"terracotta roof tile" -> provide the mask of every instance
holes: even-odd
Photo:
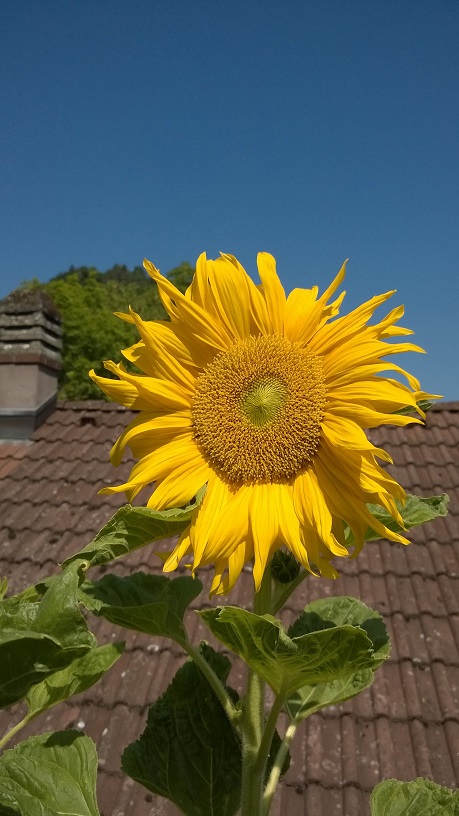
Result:
[[[395,776],[406,780],[422,774],[450,787],[457,783],[459,747],[459,479],[459,403],[440,403],[428,414],[426,428],[412,424],[406,428],[381,427],[370,432],[373,442],[389,449],[396,464],[389,469],[407,490],[429,496],[446,488],[451,494],[451,514],[409,534],[414,543],[407,547],[387,542],[369,542],[357,559],[338,563],[342,576],[335,581],[310,577],[290,600],[285,611],[285,621],[290,623],[307,602],[327,595],[353,594],[382,613],[392,638],[391,658],[378,670],[373,687],[341,706],[333,706],[310,718],[301,729],[292,753],[292,764],[273,806],[273,816],[358,816],[369,816],[369,792],[380,779]],[[31,444],[18,445],[0,444],[0,519],[0,574],[9,576],[11,591],[17,591],[56,570],[57,563],[88,542],[123,502],[123,495],[97,496],[100,486],[124,481],[133,463],[129,459],[116,471],[109,464],[109,449],[134,414],[107,402],[62,403],[36,432]],[[93,688],[44,714],[28,726],[23,735],[71,727],[83,728],[97,741],[100,756],[99,799],[102,816],[171,816],[179,811],[124,776],[120,770],[120,752],[143,731],[148,705],[162,693],[184,658],[179,649],[166,640],[123,630],[91,615],[91,626],[100,644],[126,639],[126,652],[115,667]],[[141,569],[160,573],[160,562],[150,549],[142,549],[108,567],[119,576]],[[186,618],[192,638],[212,640],[209,632],[193,608],[215,604],[204,594],[195,601]],[[248,605],[253,577],[245,569],[230,599],[232,604]],[[235,688],[243,689],[244,667],[236,660],[229,679]],[[7,729],[17,720],[17,710],[0,712],[0,730]],[[208,591],[212,571],[208,567],[198,573]],[[96,578],[107,570],[101,567],[89,577]]]
[[[447,735],[446,731],[443,725],[433,724],[428,724],[423,727],[428,748],[428,754],[433,778],[448,787],[453,788],[457,787],[457,777],[456,772],[458,768],[457,762],[454,762],[454,753],[457,755],[457,751],[452,753],[448,744]],[[451,723],[455,734],[454,744],[456,741],[459,736],[459,726]]]
[[[20,459],[28,453],[29,443],[27,442],[10,443],[6,441],[2,441],[0,444],[0,479],[4,478],[8,475],[12,474],[19,464]]]

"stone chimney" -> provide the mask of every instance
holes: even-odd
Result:
[[[17,289],[0,302],[0,439],[27,439],[53,409],[57,398],[58,376],[61,366],[62,333],[60,316],[50,297],[40,290]]]

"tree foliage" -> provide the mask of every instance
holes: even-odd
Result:
[[[114,315],[115,311],[126,312],[130,306],[146,320],[167,319],[156,286],[142,267],[137,266],[132,270],[118,264],[103,273],[92,267],[73,267],[44,284],[34,281],[24,285],[41,288],[51,296],[61,314],[63,331],[63,368],[61,372],[59,386],[59,398],[72,400],[103,399],[104,395],[88,376],[88,371],[93,367],[97,373],[111,375],[102,368],[101,361],[110,359],[118,362],[122,359],[121,350],[138,341],[138,335],[134,327]],[[191,281],[194,270],[189,263],[185,262],[169,272],[168,276],[181,291],[185,291]]]

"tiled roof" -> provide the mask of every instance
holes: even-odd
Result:
[[[414,543],[408,547],[386,542],[368,542],[356,561],[340,561],[341,578],[337,581],[309,578],[295,594],[285,614],[289,620],[309,601],[325,595],[353,594],[382,613],[394,644],[390,658],[378,671],[372,687],[344,705],[330,707],[306,720],[293,747],[292,764],[273,807],[273,816],[330,816],[369,816],[369,792],[379,780],[393,776],[406,780],[422,775],[453,788],[458,782],[459,768],[459,403],[440,403],[428,414],[426,426],[382,427],[372,432],[372,441],[390,451],[397,465],[390,469],[408,491],[426,496],[445,491],[451,495],[450,515],[423,526],[410,535]],[[123,502],[123,496],[97,496],[101,485],[125,480],[131,466],[129,460],[115,471],[108,462],[108,450],[132,416],[128,410],[98,402],[62,403],[36,432],[31,443],[0,443],[0,575],[8,576],[11,591],[17,591],[49,574],[61,560],[83,546]],[[148,707],[162,692],[183,660],[179,648],[168,641],[119,630],[99,618],[93,627],[100,643],[122,639],[128,641],[125,655],[97,686],[38,717],[20,736],[72,727],[83,729],[97,741],[100,760],[98,797],[103,816],[171,816],[179,811],[121,774],[118,761],[123,748],[142,733]],[[147,547],[109,567],[121,575],[138,569],[158,572],[158,560]],[[252,577],[244,571],[230,601],[242,605],[248,602]],[[18,720],[18,708],[0,712],[0,733]],[[192,611],[188,618],[195,638],[210,636]],[[235,665],[230,679],[237,687],[241,677],[241,665]],[[200,576],[208,587],[210,573],[204,570]],[[208,605],[207,593],[196,600]]]

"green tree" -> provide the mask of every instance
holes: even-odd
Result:
[[[117,362],[122,359],[121,350],[138,341],[138,334],[134,327],[115,316],[113,312],[127,312],[129,305],[146,320],[166,319],[166,314],[161,304],[156,285],[140,266],[131,271],[124,265],[116,265],[103,273],[92,267],[71,268],[43,285],[34,280],[26,285],[42,288],[51,296],[61,314],[63,331],[63,367],[60,378],[59,398],[75,400],[101,399],[104,395],[88,376],[88,371],[93,367],[99,373],[111,376],[101,367],[100,360],[111,359]],[[194,270],[189,263],[185,262],[168,273],[175,285],[183,292],[190,283]]]

